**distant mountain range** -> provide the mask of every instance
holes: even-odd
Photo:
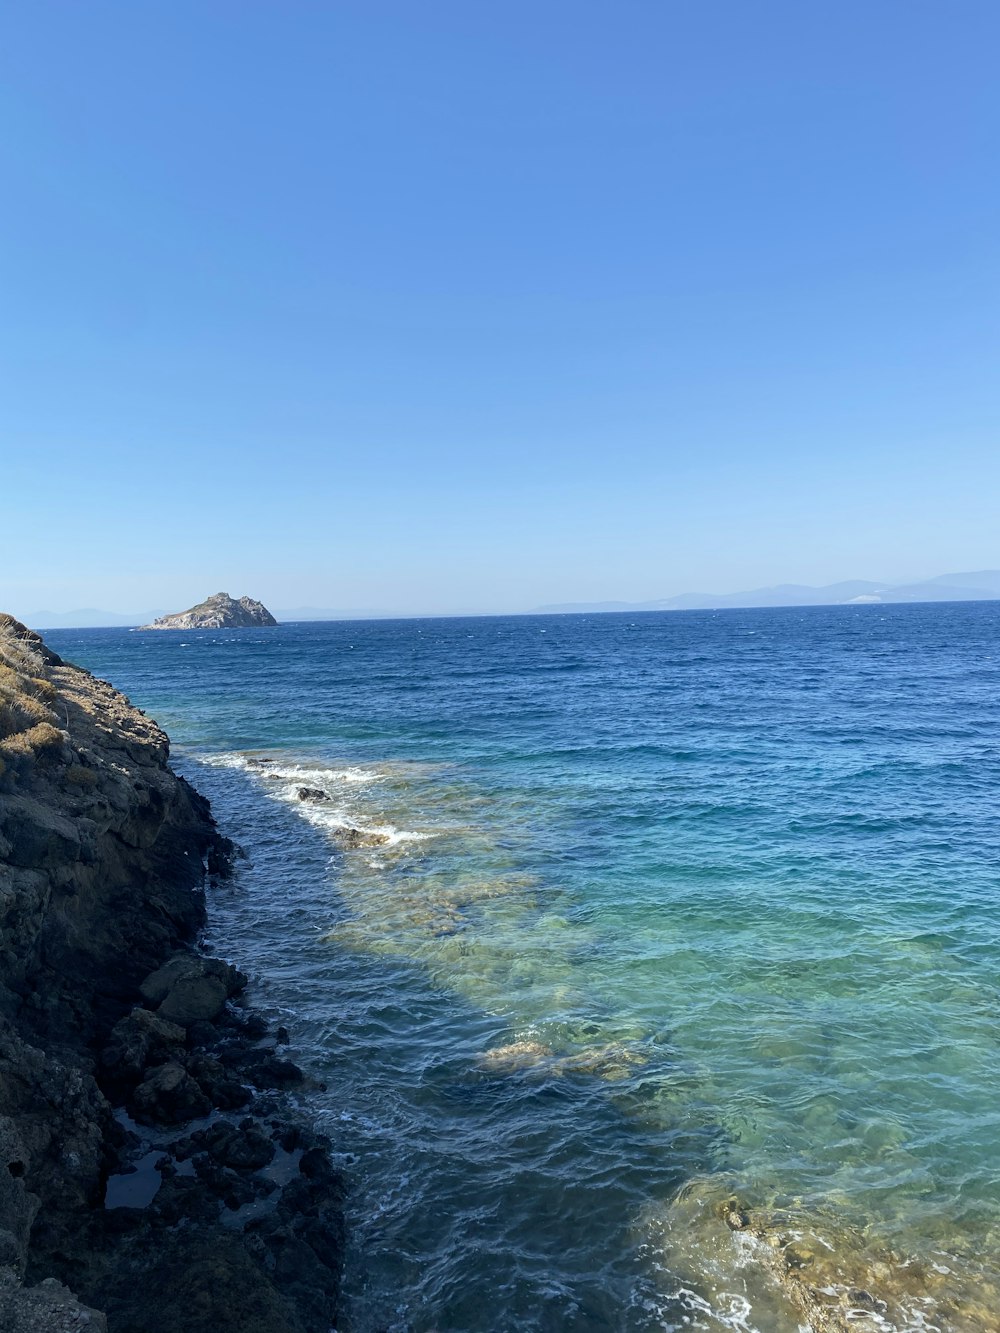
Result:
[[[916,583],[902,584],[879,583],[861,580],[846,581],[820,587],[786,584],[729,594],[693,593],[639,603],[615,602],[555,604],[537,608],[537,613],[543,614],[741,608],[852,604],[889,604],[946,601],[1000,600],[1000,570],[946,574]]]
[[[693,593],[645,602],[584,602],[547,605],[535,608],[530,614],[622,612],[851,604],[880,604],[1000,599],[1000,570],[947,574],[916,583],[896,584],[854,580],[818,587],[788,584],[729,594]],[[89,608],[65,613],[42,611],[21,617],[33,629],[140,626],[164,614],[163,609],[124,614]],[[377,619],[403,617],[408,613],[371,608],[341,609],[299,607],[273,611],[278,622]]]

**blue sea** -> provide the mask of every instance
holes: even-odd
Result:
[[[976,1331],[1000,1327],[1000,603],[298,624],[229,632],[50,631],[52,647],[120,687],[171,734],[174,765],[211,799],[221,828],[247,851],[235,881],[211,889],[209,944],[253,973],[255,1001],[290,1028],[297,1057],[321,1086],[303,1095],[333,1139],[348,1182],[350,1237],[342,1331],[523,1330]]]

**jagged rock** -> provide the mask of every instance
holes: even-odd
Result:
[[[220,979],[210,976],[187,975],[182,977],[174,984],[161,1004],[158,1012],[163,1017],[172,1022],[185,1026],[198,1021],[211,1021],[218,1017],[224,1008],[227,997],[226,987]]]
[[[264,1050],[253,1050],[231,1058],[233,1062],[257,1088],[287,1088],[303,1082],[304,1078],[303,1070],[293,1062],[277,1057]]]
[[[374,830],[368,830],[349,825],[345,825],[333,830],[333,837],[344,849],[353,849],[383,845],[389,842],[388,835]]]
[[[228,593],[220,592],[184,612],[175,613],[157,618],[151,625],[140,626],[141,630],[177,630],[214,629],[276,626],[277,622],[268,610],[260,602],[245,596],[235,600]]]
[[[24,1272],[29,1234],[40,1202],[37,1196],[27,1190],[25,1180],[29,1159],[25,1146],[12,1119],[6,1116],[0,1116],[0,1275],[6,1270],[9,1276],[21,1277]]]
[[[185,1027],[196,1023],[211,1022],[222,1013],[226,1000],[244,989],[247,982],[245,974],[221,960],[202,957],[182,951],[140,983],[140,992],[149,1003],[159,1005],[158,1012],[162,1018]]]
[[[300,1172],[309,1179],[331,1186],[339,1179],[328,1153],[315,1145],[304,1152],[299,1164]]]
[[[230,838],[219,835],[208,849],[206,860],[206,868],[210,878],[223,880],[232,878],[235,873],[235,864],[238,859],[247,859],[244,850]]]
[[[185,1044],[185,1031],[182,1027],[148,1010],[137,1007],[112,1029],[109,1042],[102,1052],[101,1063],[118,1084],[134,1085],[142,1076],[147,1066],[163,1063],[175,1057]]]
[[[310,803],[321,803],[330,800],[328,793],[320,789],[303,786],[297,789],[297,796],[300,801]]]
[[[175,1145],[175,1152],[181,1160],[196,1153],[207,1154],[222,1165],[244,1171],[258,1170],[271,1162],[275,1154],[275,1145],[260,1123],[247,1118],[237,1126],[227,1122],[213,1124]]]
[[[222,980],[229,978],[236,971],[221,960],[204,957],[187,948],[176,952],[163,964],[144,978],[139,985],[140,994],[149,1004],[160,1005],[178,980],[188,977],[214,976]]]
[[[152,1070],[135,1090],[131,1104],[135,1119],[143,1123],[167,1125],[180,1124],[188,1120],[207,1115],[211,1109],[211,1104],[193,1077],[178,1063],[171,1061]]]
[[[84,1333],[107,1333],[107,1321],[104,1314],[81,1304],[70,1290],[54,1279],[46,1279],[35,1287],[0,1290],[0,1328],[5,1333]]]
[[[223,1110],[234,1110],[244,1106],[251,1100],[251,1094],[244,1084],[230,1074],[219,1060],[210,1055],[190,1054],[181,1061],[214,1107]]]
[[[222,960],[203,956],[186,950],[176,953],[165,963],[141,982],[139,988],[141,994],[150,1004],[161,1004],[169,993],[180,980],[192,977],[207,977],[217,979],[223,984],[228,998],[240,993],[247,985],[247,976],[236,968]]]

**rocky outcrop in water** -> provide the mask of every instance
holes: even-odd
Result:
[[[56,1333],[82,1327],[128,1333],[326,1333],[334,1322],[342,1251],[341,1187],[323,1140],[289,1113],[282,1090],[303,1083],[303,1072],[279,1048],[287,1033],[274,1033],[242,1000],[248,979],[227,961],[201,956],[194,947],[205,918],[205,866],[225,874],[235,849],[217,832],[207,802],[169,768],[167,736],[111,686],[62,661],[17,621],[0,616],[0,1329]]]
[[[157,618],[151,624],[139,627],[144,630],[177,630],[273,627],[278,623],[262,603],[246,596],[236,599],[223,591],[209,597],[203,602],[185,611]]]

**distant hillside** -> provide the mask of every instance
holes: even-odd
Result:
[[[840,582],[822,587],[788,584],[729,594],[694,593],[640,603],[613,602],[556,604],[537,608],[537,612],[544,614],[701,609],[745,608],[818,605],[915,603],[920,602],[989,600],[1000,599],[1000,570],[947,574],[913,584],[897,585],[859,580]]]

